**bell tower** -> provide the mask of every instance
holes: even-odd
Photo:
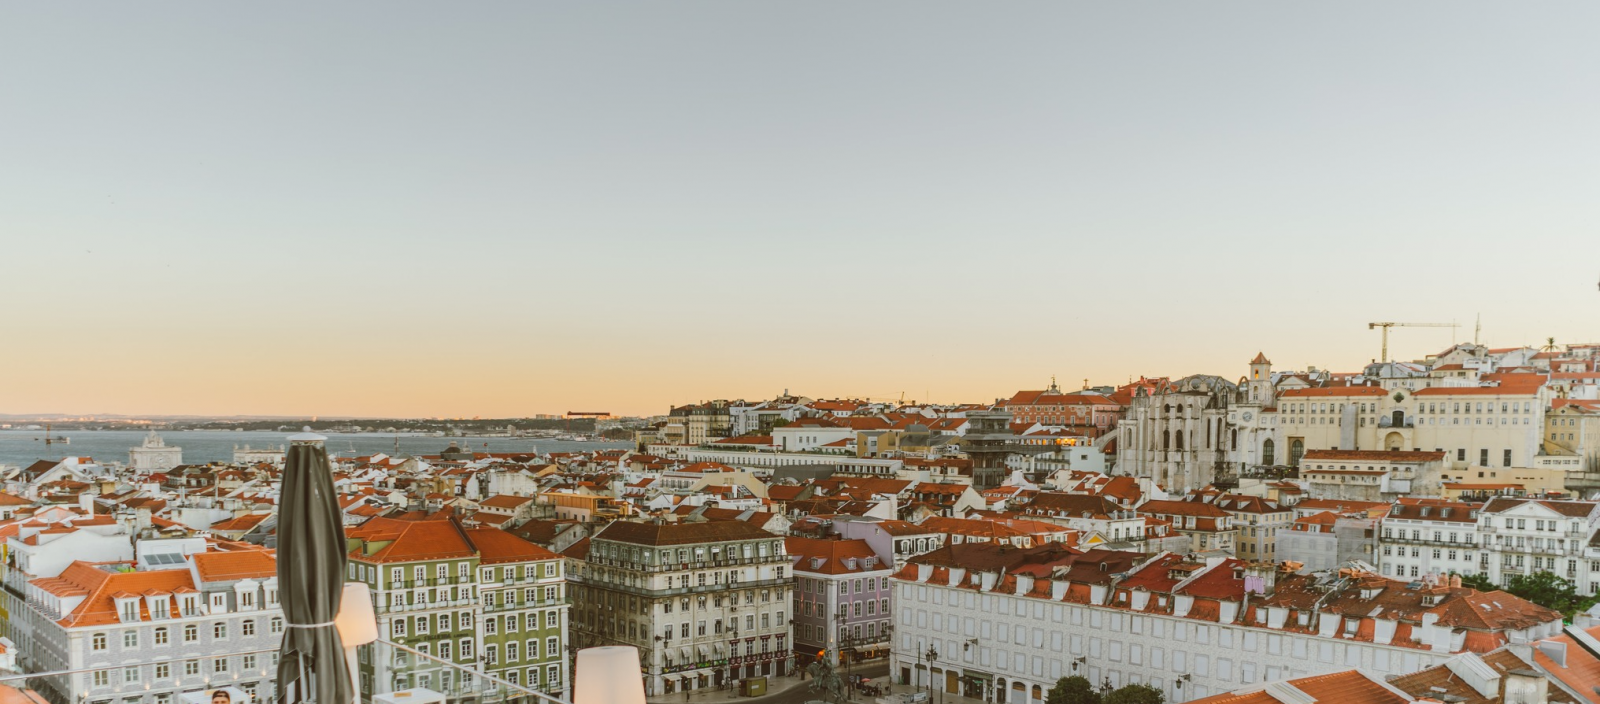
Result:
[[[1249,390],[1249,398],[1251,402],[1265,406],[1273,405],[1275,395],[1271,377],[1271,362],[1265,357],[1263,353],[1259,352],[1249,365],[1249,376],[1247,381]]]

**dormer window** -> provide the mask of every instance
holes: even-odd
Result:
[[[125,598],[116,598],[116,604],[120,621],[125,623],[130,622],[137,622],[141,620],[140,615],[138,601],[137,597],[127,597]]]
[[[210,595],[210,609],[211,613],[223,613],[227,612],[226,593],[214,593]]]

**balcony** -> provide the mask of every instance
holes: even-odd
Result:
[[[53,704],[178,704],[197,698],[209,702],[208,692],[227,690],[235,703],[276,701],[277,649],[232,652],[198,659],[169,658],[119,663],[115,666],[0,676],[0,685],[36,691]],[[357,676],[361,689],[359,703],[392,701],[394,693],[412,691],[411,697],[425,696],[425,690],[443,695],[451,704],[566,704],[566,684],[570,677],[570,668],[563,658],[491,665],[476,657],[461,658],[470,662],[453,663],[406,646],[382,640],[357,649]],[[527,683],[529,669],[538,672],[539,683]],[[218,661],[227,663],[224,670],[216,670]]]

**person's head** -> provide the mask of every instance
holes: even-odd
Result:
[[[230,694],[225,690],[215,690],[211,696],[211,704],[230,704],[231,700]]]

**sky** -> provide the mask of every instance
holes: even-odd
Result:
[[[4,0],[0,19],[0,413],[238,414],[497,417],[572,411],[655,414],[679,403],[780,394],[979,402],[1046,385],[1119,384],[1136,375],[1241,374],[1258,350],[1281,368],[1354,370],[1380,354],[1371,321],[1456,322],[1494,346],[1600,341],[1600,46],[1595,2],[907,2],[49,3]],[[1452,329],[1395,328],[1390,350],[1406,359],[1446,348]]]

